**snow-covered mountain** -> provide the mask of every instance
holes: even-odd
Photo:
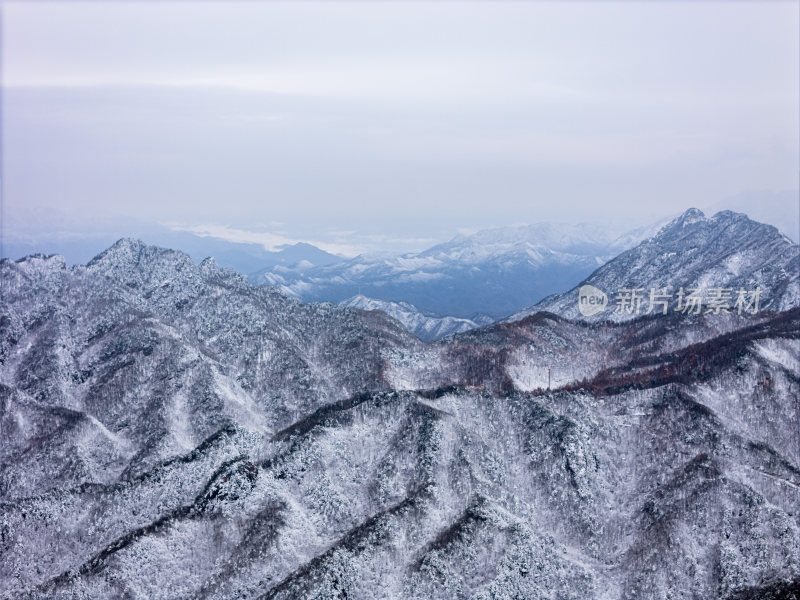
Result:
[[[534,225],[483,230],[468,236],[460,236],[421,252],[395,257],[376,257],[362,256],[332,265],[301,269],[284,266],[271,267],[253,274],[249,277],[254,284],[275,286],[287,293],[305,301],[328,301],[336,303],[360,295],[383,301],[411,304],[424,314],[472,319],[477,313],[499,318],[519,310],[552,293],[567,289],[594,271],[597,267],[650,234],[646,228],[619,237],[611,234],[607,228],[587,224],[575,225],[542,223]]]
[[[0,598],[427,599],[551,598],[614,599],[720,598],[726,600],[796,597],[800,591],[800,309],[750,314],[653,315],[621,323],[572,321],[544,312],[424,344],[382,313],[326,304],[308,305],[248,282],[210,260],[197,265],[185,254],[123,239],[85,266],[68,267],[58,256],[0,261]]]
[[[493,318],[486,316],[478,316],[470,319],[455,317],[439,317],[424,314],[411,304],[403,302],[391,302],[372,299],[362,295],[358,295],[338,303],[339,305],[371,311],[375,310],[382,311],[401,323],[408,330],[423,341],[434,341],[453,334],[470,330],[493,322]]]
[[[245,274],[261,269],[288,266],[299,270],[313,266],[323,266],[341,262],[344,258],[324,251],[309,243],[301,242],[283,245],[274,250],[268,250],[261,244],[257,243],[233,241],[147,223],[115,223],[113,227],[101,232],[81,233],[77,224],[71,224],[77,231],[23,231],[21,222],[19,228],[8,230],[4,245],[5,256],[15,258],[37,253],[56,254],[64,256],[68,264],[83,264],[124,235],[118,232],[137,231],[136,237],[158,246],[179,249],[188,254],[198,262],[211,255],[219,265]]]
[[[326,403],[363,389],[381,389],[382,345],[418,343],[416,339],[384,314],[323,305],[306,305],[269,289],[252,288],[241,275],[220,268],[211,258],[197,265],[185,253],[148,246],[136,240],[123,239],[85,265],[68,268],[61,257],[32,256],[18,262],[2,261],[3,312],[0,321],[0,360],[4,361],[1,381],[11,392],[8,424],[25,438],[43,436],[49,440],[43,450],[74,453],[62,473],[40,473],[36,452],[26,454],[33,470],[0,475],[0,493],[25,493],[25,486],[57,485],[78,473],[90,476],[103,466],[104,473],[139,472],[194,447],[225,423],[235,422],[246,428],[280,427]],[[348,348],[354,359],[344,366],[337,357],[342,348]],[[73,438],[73,427],[79,431],[87,446]],[[103,456],[94,456],[95,444],[103,448]],[[124,437],[112,433],[124,429]]]
[[[743,310],[785,310],[800,304],[800,247],[772,226],[756,222],[741,213],[722,211],[709,218],[697,209],[690,209],[658,230],[657,234],[606,263],[566,293],[552,295],[534,306],[512,316],[509,320],[515,320],[541,310],[552,312],[568,318],[627,320],[641,315],[650,309],[650,293],[654,290],[654,312],[682,309],[686,312],[697,310],[739,310],[736,304],[743,289]],[[579,308],[579,291],[586,285],[594,287],[607,297],[606,309],[591,315],[582,314]],[[639,311],[635,307],[634,288],[639,302]],[[694,289],[694,299],[690,301],[689,296]],[[756,292],[758,296],[758,309],[755,303]]]

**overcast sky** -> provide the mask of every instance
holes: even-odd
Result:
[[[730,202],[793,228],[800,174],[800,51],[798,2],[686,2],[343,3],[215,2],[150,3],[4,2],[2,6],[2,83],[6,232],[83,232],[110,227],[137,229],[155,223],[276,245],[302,239],[345,254],[375,248],[420,248],[458,233],[489,226],[546,221],[610,221],[620,226],[643,224],[692,206],[720,207]]]

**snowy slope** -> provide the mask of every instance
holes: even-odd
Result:
[[[85,266],[69,268],[59,257],[34,256],[0,264],[0,598],[233,598],[470,599],[509,598],[655,599],[682,598],[790,598],[800,592],[800,362],[800,310],[741,315],[652,316],[619,323],[577,323],[549,313],[475,329],[427,345],[380,312],[302,303],[249,283],[209,261],[196,265],[184,254],[124,239]]]

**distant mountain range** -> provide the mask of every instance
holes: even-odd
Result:
[[[468,236],[460,236],[421,252],[395,257],[375,257],[361,256],[337,263],[309,268],[282,265],[266,268],[248,277],[253,284],[275,286],[290,295],[306,301],[327,301],[338,303],[355,296],[362,296],[380,301],[411,304],[424,315],[473,319],[485,315],[495,318],[504,317],[552,293],[569,288],[608,260],[652,234],[657,226],[639,229],[620,237],[612,235],[604,228],[594,225],[541,224],[484,230]]]

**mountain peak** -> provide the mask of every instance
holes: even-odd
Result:
[[[752,221],[746,213],[737,212],[730,210],[723,210],[714,214],[711,220],[716,221]],[[768,227],[775,227],[767,224],[762,224],[763,226]]]
[[[87,267],[103,263],[122,264],[129,264],[133,262],[140,262],[145,259],[151,259],[163,255],[169,255],[174,258],[179,258],[178,262],[191,262],[190,256],[184,252],[151,245],[137,238],[127,237],[118,240],[87,263]]]
[[[707,221],[705,214],[700,210],[696,208],[690,208],[661,227],[657,234],[651,239],[656,240],[663,237],[682,232],[685,227],[698,223]]]
[[[684,226],[706,220],[705,214],[700,210],[696,208],[689,208],[672,222],[668,227],[677,225]]]
[[[654,243],[662,243],[673,238],[682,238],[687,235],[703,235],[702,232],[715,231],[720,232],[724,229],[731,227],[738,228],[743,236],[747,232],[760,232],[759,235],[763,235],[768,231],[774,230],[777,235],[777,229],[772,226],[752,220],[746,214],[727,210],[720,211],[709,218],[700,209],[690,208],[680,215],[662,227],[656,235],[650,241]]]
[[[192,279],[198,272],[197,268],[189,255],[183,252],[154,246],[134,238],[122,238],[107,249],[96,256],[86,265],[88,271],[101,274],[118,282],[131,286],[159,284],[172,280],[186,281]]]
[[[705,217],[705,214],[699,209],[693,207],[688,209],[681,215],[685,218],[689,218],[700,219]]]
[[[87,263],[87,266],[92,266],[105,261],[113,261],[127,257],[131,257],[140,253],[145,245],[141,240],[129,237],[125,237],[118,240],[109,247],[98,254]]]

